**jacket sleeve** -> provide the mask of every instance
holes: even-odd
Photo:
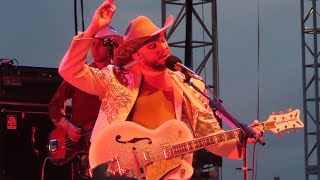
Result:
[[[189,102],[185,104],[191,104],[186,109],[186,111],[190,111],[191,115],[190,118],[188,118],[193,132],[196,138],[202,137],[210,135],[217,133],[224,132],[221,128],[220,125],[214,115],[208,99],[191,87],[185,83],[183,83],[183,79],[175,78],[179,76],[173,76],[176,83],[184,93],[184,95],[188,98]],[[210,152],[223,157],[233,159],[242,159],[242,147],[239,142],[239,138],[235,138],[216,145],[207,146],[206,149]],[[191,79],[195,86],[197,86],[203,93],[207,95],[205,84],[201,81],[195,79]]]
[[[66,104],[68,100],[72,98],[72,94],[74,93],[74,87],[65,81],[63,81],[58,89],[55,93],[50,102],[48,108],[50,119],[55,123],[59,122],[61,118],[66,116]]]
[[[199,96],[199,98],[208,113],[209,116],[204,116],[197,121],[196,129],[197,133],[195,134],[201,134],[201,136],[224,132],[221,128],[215,115],[211,107],[210,106],[209,100],[203,96]],[[232,159],[237,160],[242,159],[242,146],[239,140],[239,138],[235,138],[227,141],[225,141],[215,145],[207,146],[206,149],[207,150],[212,153],[223,157]],[[204,83],[200,82],[197,82],[195,79],[195,84],[198,84],[204,94],[208,95]]]
[[[110,76],[110,69],[106,68],[102,70],[96,69],[98,68],[89,67],[86,63],[93,39],[91,38],[81,38],[81,35],[79,35],[74,37],[71,44],[69,49],[63,58],[60,64],[59,69],[59,73],[67,82],[81,90],[90,94],[96,95],[98,96],[102,95],[105,90],[106,83],[107,83]]]

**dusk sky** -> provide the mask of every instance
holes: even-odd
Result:
[[[257,116],[257,109],[261,110],[258,119],[262,122],[266,121],[272,112],[285,111],[289,108],[301,110],[301,117],[303,121],[302,110],[302,70],[300,16],[300,1],[284,0],[223,0],[217,1],[218,27],[219,96],[223,101],[224,107],[237,119],[249,125]],[[59,0],[30,0],[26,1],[10,0],[0,0],[0,58],[18,59],[20,65],[26,66],[47,67],[57,68],[61,59],[67,50],[74,35],[73,1]],[[265,132],[265,146],[257,145],[257,164],[256,171],[258,180],[269,180],[279,176],[281,180],[304,179],[304,150],[303,129],[299,129],[297,133],[284,134],[281,138],[270,132]],[[124,33],[126,27],[130,20],[139,15],[148,16],[157,26],[161,26],[161,0],[116,0],[117,11],[112,24],[120,34]],[[234,169],[242,166],[242,161],[223,159],[222,177],[226,180],[237,179],[243,179],[243,173]],[[84,20],[86,28],[91,20],[93,13],[102,1],[84,1]],[[198,64],[203,54],[198,51],[194,57],[194,64]],[[251,167],[252,150],[253,146],[249,145],[249,166]],[[175,16],[178,10],[170,7],[167,13]],[[177,32],[172,35],[172,39],[179,39],[182,33]],[[211,13],[205,6],[205,16],[208,21]],[[173,53],[183,59],[183,54],[173,50]],[[81,19],[79,13],[78,20],[80,30]],[[198,29],[194,29],[194,33],[201,34]]]

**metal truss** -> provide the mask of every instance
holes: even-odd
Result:
[[[208,0],[161,0],[162,10],[162,24],[164,24],[168,13],[173,15],[175,20],[169,31],[168,30],[166,35],[172,54],[181,51],[184,53],[184,64],[192,69],[196,69],[195,72],[203,78],[208,87],[207,89],[214,95],[218,96],[218,68],[217,39],[217,22],[216,1]],[[215,176],[209,178],[219,179],[219,169],[222,165],[222,158],[207,152],[205,150],[196,152],[194,155],[196,160],[193,165],[196,169],[195,174],[201,174],[203,169],[213,167]],[[180,32],[178,34],[174,32]]]
[[[319,59],[318,61],[319,54],[318,43],[319,45],[318,36],[320,32],[317,21],[319,14],[317,7],[318,1],[314,0],[301,0],[301,23],[302,43],[303,87],[303,106],[304,110],[303,115],[305,127],[304,126],[305,156],[305,179],[308,180],[312,176],[316,176],[316,179],[320,180],[320,153],[319,112]]]
[[[208,0],[162,0],[161,4],[162,6],[162,23],[164,24],[167,14],[167,12],[177,13],[174,16],[175,20],[171,28],[167,33],[167,37],[171,50],[176,49],[184,50],[184,64],[192,69],[196,69],[195,72],[203,77],[210,90],[216,95],[218,95],[218,77],[217,32],[217,24],[216,1]],[[182,27],[178,35],[174,33],[181,27]],[[205,21],[203,17],[207,18]],[[175,39],[172,38],[174,34]],[[180,32],[186,32],[183,34]]]

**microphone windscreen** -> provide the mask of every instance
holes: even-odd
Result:
[[[171,70],[173,71],[177,71],[174,69],[174,64],[179,63],[177,62],[182,63],[182,61],[177,57],[173,55],[171,55],[168,57],[167,58],[165,62],[166,67]]]

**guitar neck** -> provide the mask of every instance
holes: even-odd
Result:
[[[190,141],[172,145],[170,149],[173,156],[180,156],[187,153],[190,153],[208,146],[216,144],[236,138],[238,138],[241,132],[240,128],[228,131],[217,134],[199,138],[194,139]],[[294,133],[297,128],[303,128],[304,126],[303,122],[300,119],[300,109],[292,110],[290,109],[288,113],[284,114],[282,111],[279,115],[274,114],[270,115],[267,121],[254,125],[248,126],[251,128],[255,126],[260,126],[264,130],[269,130],[274,133],[279,133],[284,130],[288,131],[290,129],[294,129]]]
[[[195,151],[206,147],[212,145],[220,143],[226,141],[236,138],[238,138],[241,132],[241,131],[238,127],[238,129],[231,130],[221,133],[204,137],[198,138],[190,141],[172,145],[171,150],[174,156],[180,156],[187,153],[191,153]],[[268,129],[268,125],[270,127],[274,127],[274,123],[272,122],[265,122],[255,125],[251,125],[249,126],[250,128],[254,126],[262,126],[263,130]]]

